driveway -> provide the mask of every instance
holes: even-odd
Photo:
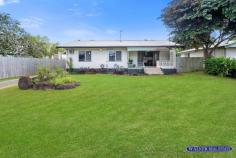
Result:
[[[9,80],[3,81],[1,82],[0,80],[0,89],[3,89],[15,86],[17,86],[18,82],[18,79],[12,79],[14,80]]]

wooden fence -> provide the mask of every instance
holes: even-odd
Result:
[[[194,58],[180,57],[178,57],[177,60],[176,64],[177,70],[177,72],[181,73],[186,72],[199,71],[200,69],[200,71],[204,69],[204,58],[196,58],[198,57]]]
[[[59,66],[65,69],[66,67],[66,61],[64,60],[59,60],[43,59],[31,58],[13,57],[6,57],[0,56],[0,79],[5,78],[13,77],[24,76],[34,75],[36,72],[39,66],[51,66],[51,68],[55,68],[55,67]]]

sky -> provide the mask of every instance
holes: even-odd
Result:
[[[0,12],[9,13],[13,18],[18,20],[26,31],[36,35],[46,36],[53,42],[57,42],[62,43],[74,40],[120,40],[120,30],[122,30],[122,40],[142,40],[146,39],[151,40],[167,40],[169,36],[169,32],[159,17],[160,17],[162,9],[166,7],[170,0],[0,0]]]

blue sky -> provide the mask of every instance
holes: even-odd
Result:
[[[81,40],[102,40],[106,39],[119,40],[119,30],[123,30],[123,39],[136,39],[140,40],[147,39],[160,39],[167,40],[169,32],[165,27],[160,19],[156,19],[161,15],[161,10],[166,7],[170,0],[0,0],[0,12],[10,13],[12,17],[20,21],[25,30],[35,35],[47,35],[51,41],[60,43],[68,41],[80,39]]]

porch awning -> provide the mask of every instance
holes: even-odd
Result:
[[[164,47],[128,47],[127,50],[130,51],[158,51],[168,49]]]

